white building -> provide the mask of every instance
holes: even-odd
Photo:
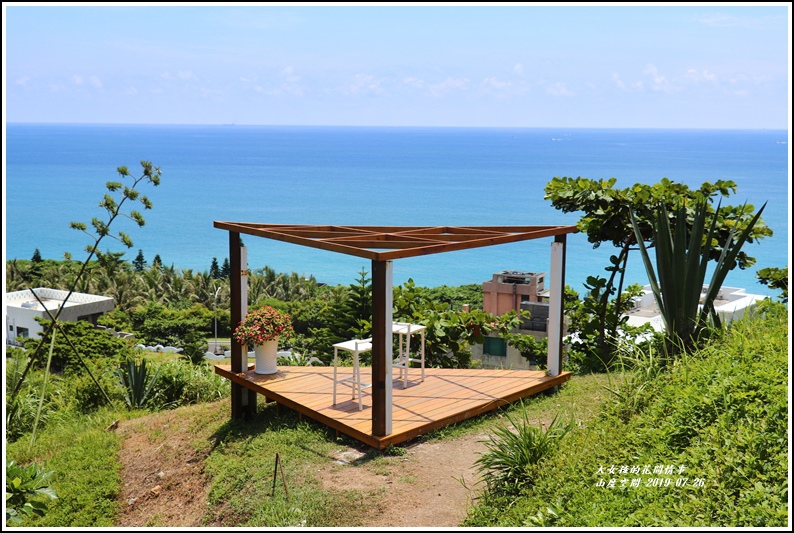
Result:
[[[54,317],[68,295],[68,291],[45,288],[32,289],[42,302],[41,304],[29,290],[18,291],[5,294],[6,306],[6,334],[9,342],[18,337],[37,337],[43,330],[42,326],[36,321],[35,317],[49,320],[47,309]],[[59,317],[60,321],[73,321],[84,320],[96,325],[98,317],[114,309],[115,303],[114,298],[74,292],[70,295]]]
[[[748,310],[752,308],[760,301],[766,298],[762,295],[746,294],[745,288],[721,287],[714,302],[715,310],[723,323],[728,323],[734,320],[742,318]],[[652,291],[650,285],[644,285],[643,290],[643,295],[635,298],[633,307],[627,314],[628,318],[627,323],[633,326],[639,326],[649,322],[655,331],[664,332],[664,324]],[[703,285],[702,295],[704,298],[708,286]]]

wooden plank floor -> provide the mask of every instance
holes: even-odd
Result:
[[[287,407],[378,449],[404,442],[435,429],[470,418],[561,384],[570,379],[570,372],[565,372],[555,377],[547,377],[543,371],[480,369],[426,369],[424,382],[420,381],[421,369],[411,369],[407,388],[403,388],[403,381],[393,374],[392,434],[382,437],[372,435],[371,418],[372,397],[366,388],[363,395],[363,410],[358,410],[358,400],[352,400],[350,382],[340,383],[337,388],[337,404],[333,405],[333,367],[281,366],[276,374],[260,375],[253,372],[253,365],[249,364],[249,371],[238,374],[232,373],[230,365],[215,365],[216,373]],[[363,383],[371,383],[371,368],[361,367]],[[339,367],[339,378],[352,374],[352,367]]]

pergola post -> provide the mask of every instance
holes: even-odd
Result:
[[[556,235],[551,246],[551,264],[548,339],[547,369],[550,376],[558,376],[561,370],[563,345],[564,297],[565,275],[566,235]]]
[[[247,262],[246,251],[240,244],[240,233],[229,231],[230,282],[230,326],[232,333],[247,312],[247,294],[248,290],[247,275]],[[232,381],[231,386],[231,417],[237,419],[248,419],[256,413],[256,393]],[[231,370],[235,373],[245,373],[248,368],[247,347],[231,337]]]
[[[391,434],[392,430],[392,323],[393,317],[392,304],[392,261],[382,261],[372,260],[372,267],[372,403],[372,433],[377,436],[385,436]]]

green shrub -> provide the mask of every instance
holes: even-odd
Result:
[[[152,408],[170,408],[198,403],[214,401],[229,396],[231,388],[229,382],[214,372],[212,366],[207,364],[193,365],[182,359],[159,364],[159,378],[152,391],[153,400]]]
[[[545,432],[542,426],[536,427],[530,424],[527,410],[522,408],[517,416],[505,415],[512,427],[496,427],[486,443],[487,450],[475,463],[491,492],[499,494],[517,493],[525,487],[532,484],[537,474],[535,468],[541,460],[554,450],[557,441],[565,436],[572,427],[571,422],[558,422],[559,418],[555,416]]]
[[[29,371],[17,394],[12,395],[15,386],[19,381],[24,367],[28,360],[23,350],[8,350],[12,357],[7,361],[6,374],[6,438],[8,442],[14,442],[24,434],[33,430],[39,406],[39,400],[44,380],[44,372],[35,368]],[[51,415],[61,408],[65,407],[65,399],[62,389],[63,379],[51,374],[39,415],[38,427],[42,428],[46,425]]]
[[[66,381],[67,387],[67,394],[74,408],[80,413],[91,413],[104,406],[108,405],[107,399],[98,385],[88,374],[82,374],[69,377]],[[125,404],[125,398],[116,373],[107,371],[96,375],[99,384],[112,402],[118,404]]]

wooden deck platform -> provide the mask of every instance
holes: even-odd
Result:
[[[427,432],[470,418],[564,383],[571,377],[568,371],[554,377],[547,377],[543,371],[483,369],[425,369],[425,382],[420,382],[420,369],[412,369],[407,388],[403,388],[403,382],[395,377],[393,387],[392,434],[381,437],[372,434],[371,410],[372,399],[367,388],[363,395],[363,410],[359,411],[357,399],[352,401],[350,383],[339,384],[337,391],[337,405],[332,405],[333,379],[333,367],[281,366],[276,374],[260,375],[253,372],[253,365],[249,364],[249,371],[238,374],[232,373],[230,365],[216,365],[214,372],[276,402],[378,449],[405,442]],[[370,383],[371,368],[361,367],[362,381]],[[351,373],[351,367],[339,367],[340,376]]]

